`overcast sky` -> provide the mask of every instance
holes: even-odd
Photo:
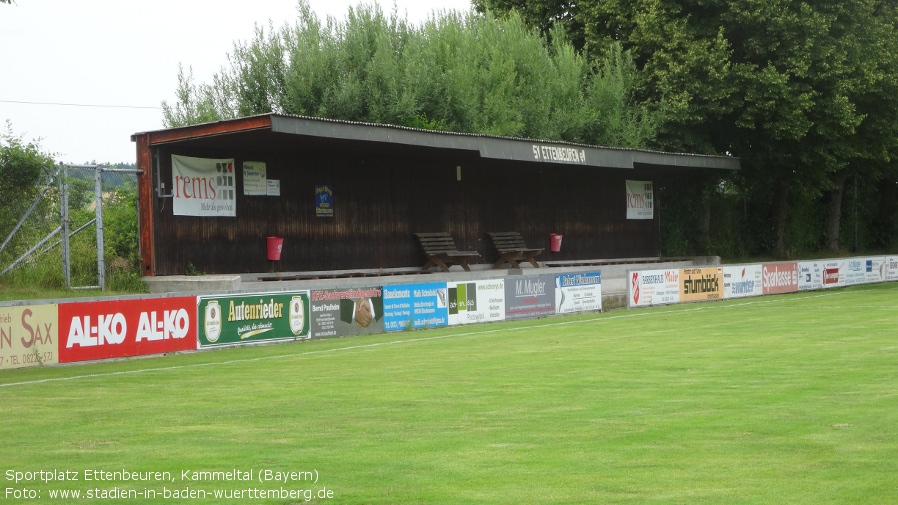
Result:
[[[5,134],[7,121],[11,122],[13,134],[27,141],[37,140],[44,152],[54,155],[55,161],[78,164],[88,162],[135,162],[135,147],[129,138],[133,133],[162,129],[162,101],[174,102],[179,63],[193,68],[195,83],[211,82],[211,76],[225,66],[234,42],[252,39],[255,23],[267,26],[270,19],[277,28],[297,17],[297,0],[156,0],[149,2],[133,0],[14,0],[12,5],[0,4],[0,127]],[[470,9],[470,0],[396,0],[395,4],[412,24],[421,24],[433,11]],[[322,21],[328,15],[343,20],[350,5],[379,3],[386,14],[392,11],[393,0],[368,1],[342,0],[309,0],[309,5]]]

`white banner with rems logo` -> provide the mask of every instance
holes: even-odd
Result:
[[[236,217],[236,188],[234,168],[234,159],[209,159],[172,155],[173,211],[174,215],[213,217]]]
[[[632,181],[628,180],[626,183],[626,193],[627,219],[653,219],[653,183],[650,181]]]

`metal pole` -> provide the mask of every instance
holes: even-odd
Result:
[[[102,168],[98,165],[95,169],[95,202],[97,255],[98,283],[101,290],[105,290],[105,265],[104,242],[103,205]]]
[[[60,204],[60,214],[62,233],[61,249],[62,253],[62,265],[64,280],[66,289],[71,289],[70,247],[69,238],[69,228],[68,195],[67,169],[64,164],[61,168],[61,174],[59,178]]]

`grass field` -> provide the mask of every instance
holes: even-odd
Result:
[[[109,503],[109,499],[51,499],[51,492],[66,490],[111,497],[114,493],[161,493],[115,500],[119,503],[273,503],[398,504],[847,504],[898,504],[898,285],[886,284],[829,291],[393,334],[230,349],[145,359],[0,372],[0,468],[5,490],[0,503]],[[40,470],[75,474],[79,480],[42,482]],[[123,472],[169,472],[131,481]],[[286,471],[286,482],[259,481]],[[40,494],[37,499],[16,499],[26,494],[24,487]]]

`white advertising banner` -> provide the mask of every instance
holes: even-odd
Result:
[[[234,159],[211,159],[172,155],[173,215],[212,217],[236,217],[236,189],[234,167]]]
[[[886,257],[869,257],[864,259],[865,263],[865,275],[864,279],[865,283],[875,283],[884,282],[886,279]]]
[[[577,313],[588,311],[602,311],[601,272],[590,272],[559,275],[556,276],[555,302],[557,314]]]
[[[633,271],[629,272],[628,301],[628,307],[646,307],[661,304],[671,304],[680,302],[680,269],[675,269],[661,270]]]
[[[840,273],[844,278],[844,285],[854,285],[883,282],[886,278],[886,263],[884,257],[865,257],[843,260]]]
[[[898,256],[890,256],[885,259],[886,265],[886,281],[894,281],[898,280]]]
[[[815,290],[823,288],[823,262],[819,261],[806,261],[804,262],[798,262],[798,288],[800,291],[805,290]]]
[[[465,282],[448,282],[448,325],[454,325],[485,322],[501,321],[505,319],[505,281],[502,279]]]
[[[724,280],[724,299],[754,296],[759,296],[763,294],[762,281],[762,266],[758,264],[746,265],[723,266]]]
[[[627,219],[653,219],[654,216],[653,211],[653,185],[652,181],[628,181],[626,183],[626,193]]]

